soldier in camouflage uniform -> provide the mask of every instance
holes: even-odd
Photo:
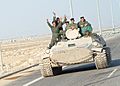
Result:
[[[53,21],[57,21],[56,22],[58,26],[60,22],[60,18],[58,17],[56,17],[56,13],[54,11],[53,13],[54,17],[53,15]],[[59,40],[61,40],[62,39],[64,34],[63,27],[61,27],[63,26],[59,27],[60,32],[59,34],[60,36],[59,35]]]
[[[68,25],[67,29],[73,29],[71,30],[75,29],[78,29],[77,24],[75,22],[74,18],[72,18],[70,19],[71,23]]]
[[[81,17],[80,20],[81,21],[77,23],[77,25],[80,30],[79,31],[82,36],[86,34],[87,33],[85,32],[90,33],[92,32],[92,28],[90,23],[87,21],[86,21],[84,17]]]
[[[47,18],[47,23],[49,27],[50,27],[52,32],[52,36],[51,43],[49,45],[48,49],[51,49],[59,40],[59,38],[60,34],[59,36],[60,32],[59,28],[64,24],[66,20],[66,16],[65,15],[63,23],[61,18],[59,25],[58,23],[58,26],[56,21],[54,21],[52,22],[52,26],[49,22]]]

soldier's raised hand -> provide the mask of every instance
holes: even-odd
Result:
[[[53,12],[53,15],[56,16],[56,14],[57,13]]]
[[[47,22],[49,22],[48,18],[47,20],[46,18]]]

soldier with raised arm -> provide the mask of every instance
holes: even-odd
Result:
[[[47,18],[47,23],[50,28],[51,28],[52,34],[52,38],[50,43],[48,47],[48,49],[51,49],[59,40],[59,35],[60,37],[59,33],[60,35],[60,29],[59,28],[64,24],[66,20],[66,16],[64,16],[64,21],[62,23],[62,18],[60,18],[60,22],[57,26],[57,22],[55,21],[52,22],[52,25],[50,24],[48,19]]]
[[[60,18],[58,17],[56,17],[56,13],[54,11],[53,13],[53,21],[56,21],[57,25],[60,23]],[[59,30],[63,31],[63,27],[61,27],[63,26],[59,27]]]
[[[64,31],[62,26],[60,27],[59,28],[60,32],[59,36],[60,34],[59,39],[61,39],[59,40],[64,39]],[[58,17],[56,17],[56,13],[54,11],[53,13],[53,21],[56,21],[57,25],[60,23],[60,18]],[[67,20],[67,19],[66,18],[66,20]]]

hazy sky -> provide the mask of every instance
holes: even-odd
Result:
[[[49,28],[46,23],[46,19],[52,20],[52,12],[55,11],[58,16],[62,16],[67,15],[68,18],[70,18],[69,5],[69,0],[0,0],[0,39],[13,38],[26,36],[48,34],[52,32],[49,29]],[[73,4],[73,13],[74,17],[76,20],[77,23],[78,21],[80,16],[85,16],[87,20],[91,23],[94,28],[97,28],[98,26],[97,11],[96,0],[72,0]],[[100,12],[102,23],[102,27],[111,27],[111,17],[110,4],[110,0],[100,0]],[[112,0],[114,16],[114,20],[115,26],[119,26],[120,24],[120,13],[119,0]]]

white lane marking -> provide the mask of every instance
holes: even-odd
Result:
[[[28,86],[44,78],[42,75],[41,77],[34,80],[28,83],[23,85],[24,86]]]
[[[115,69],[109,74],[107,78],[110,78],[118,69],[117,68]]]

